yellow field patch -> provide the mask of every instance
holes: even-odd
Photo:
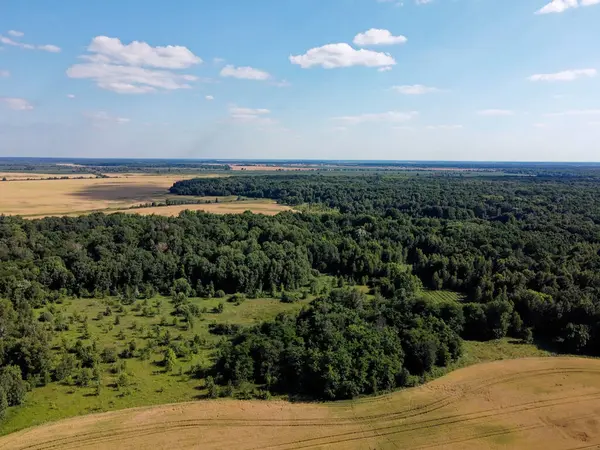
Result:
[[[600,360],[565,358],[533,358],[482,364],[459,370],[424,386],[374,398],[334,403],[295,404],[281,401],[253,401],[211,400],[133,409],[74,418],[12,434],[0,439],[0,449],[163,449],[174,448],[291,450],[296,449],[478,449],[525,449],[542,448],[546,450],[596,448],[600,445]]]
[[[127,177],[92,179],[18,181],[0,182],[0,214],[11,215],[21,215],[29,218],[57,215],[73,215],[105,210],[125,208],[142,203],[165,200],[169,188],[178,180],[199,177],[203,175],[164,175],[157,176],[141,175]]]
[[[246,211],[268,215],[275,215],[280,212],[290,210],[290,207],[278,204],[273,201],[242,201],[238,202],[180,205],[157,207],[143,208],[139,208],[117,211],[129,214],[152,215],[152,214],[172,217],[177,215],[184,210],[197,211],[203,211],[218,214],[240,214]]]
[[[60,178],[64,177],[73,178],[78,178],[82,177],[89,178],[94,178],[97,176],[95,174],[83,173],[58,173],[54,174],[50,173],[40,173],[18,172],[0,172],[0,180],[6,179],[7,181],[20,180],[41,180],[51,178]]]

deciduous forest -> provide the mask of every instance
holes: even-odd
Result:
[[[115,297],[123,306],[160,294],[171,297],[175,315],[190,322],[201,313],[188,299],[243,294],[246,301],[263,296],[275,296],[283,302],[296,302],[301,291],[309,291],[317,298],[299,312],[285,313],[255,326],[215,327],[211,332],[223,335],[210,366],[200,369],[210,386],[250,383],[269,393],[294,395],[306,398],[339,399],[380,392],[417,383],[433,369],[450,364],[461,356],[461,340],[491,340],[508,336],[571,353],[596,355],[600,346],[600,212],[597,180],[590,176],[528,177],[409,176],[373,175],[266,175],[186,180],[176,183],[170,192],[182,195],[269,198],[300,208],[301,212],[285,212],[273,217],[250,214],[220,216],[186,212],[174,218],[120,214],[26,220],[16,217],[0,217],[0,344],[0,412],[21,402],[28,388],[64,378],[65,367],[84,367],[93,379],[98,361],[115,359],[94,346],[67,349],[59,358],[50,349],[53,335],[69,324],[61,315],[35,315],[32,310],[70,299]],[[421,289],[458,291],[463,300],[443,303],[430,302],[418,295]],[[340,289],[322,291],[317,280],[324,275],[334,277]],[[160,351],[165,351],[165,365],[176,349],[164,344]],[[353,286],[368,286],[368,296]]]

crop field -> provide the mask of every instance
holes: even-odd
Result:
[[[184,210],[201,211],[218,214],[238,214],[249,211],[266,215],[274,215],[280,212],[291,210],[288,206],[278,204],[273,200],[257,200],[235,201],[205,204],[176,205],[144,208],[140,208],[118,211],[133,214],[149,215],[153,214],[165,216],[176,216]]]
[[[51,178],[60,178],[64,177],[71,178],[94,178],[97,176],[95,174],[85,173],[43,173],[21,172],[0,172],[0,180],[7,181],[41,180]]]
[[[217,176],[212,174],[202,174],[200,175],[134,175],[95,179],[43,180],[0,182],[0,214],[11,215],[20,215],[27,218],[37,218],[49,216],[78,215],[93,212],[123,212],[145,214],[176,215],[184,209],[201,210],[218,213],[241,213],[248,210],[266,214],[274,214],[291,208],[263,200],[242,202],[234,204],[183,205],[129,210],[130,207],[152,202],[164,202],[168,199],[182,200],[180,196],[169,195],[168,190],[175,181],[187,178]],[[193,200],[205,200],[202,198],[189,197]]]
[[[149,449],[188,448],[219,449],[223,448],[288,450],[295,449],[385,449],[405,448],[416,449],[500,449],[507,448],[590,449],[600,446],[600,360],[562,357],[558,358],[531,358],[482,364],[459,370],[426,385],[379,397],[329,404],[296,404],[279,401],[252,401],[218,400],[166,405],[85,416],[19,432],[0,439],[0,449],[109,449],[118,444],[121,449]]]

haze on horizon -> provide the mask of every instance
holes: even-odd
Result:
[[[502,161],[599,161],[600,123],[600,62],[597,51],[600,40],[600,0],[538,0],[498,2],[475,0],[291,0],[285,4],[266,1],[179,2],[128,0],[113,4],[67,0],[54,4],[37,0],[6,0],[0,7],[0,156],[104,157],[157,158]]]

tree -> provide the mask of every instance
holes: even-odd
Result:
[[[214,380],[213,376],[208,376],[205,381],[205,387],[207,390],[207,395],[208,397],[213,399],[218,398],[219,392],[218,387]]]
[[[21,369],[17,366],[13,365],[9,365],[0,369],[0,388],[4,391],[9,406],[14,406],[22,404],[29,387],[27,382],[22,379]]]
[[[164,354],[163,365],[164,366],[167,373],[172,372],[172,369],[173,371],[175,364],[176,366],[177,357],[175,353],[172,348],[167,348]]]

